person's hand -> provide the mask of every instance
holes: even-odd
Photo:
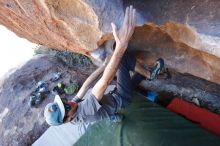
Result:
[[[115,24],[113,23],[111,23],[113,31],[113,35],[115,39],[116,43],[116,48],[114,49],[120,49],[121,52],[125,51],[128,45],[128,43],[134,31],[136,23],[135,18],[135,11],[137,10],[133,9],[133,8],[132,4],[131,6],[126,8],[125,16],[124,19],[122,27],[118,30],[117,29]]]

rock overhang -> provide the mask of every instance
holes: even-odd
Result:
[[[137,25],[133,38],[129,44],[131,51],[139,50],[138,56],[141,61],[147,63],[151,63],[158,57],[163,57],[168,67],[182,73],[188,73],[205,79],[220,84],[220,76],[218,75],[220,68],[218,67],[220,54],[219,40],[220,34],[219,30],[220,26],[220,13],[218,10],[220,3],[218,0],[202,0],[179,1],[161,0],[157,1],[151,0],[143,0],[139,1],[131,0],[105,0],[101,1],[93,0],[78,0],[72,1],[64,0],[50,1],[52,0],[41,1],[35,0],[31,1],[23,0],[7,0],[0,2],[0,12],[5,15],[0,15],[0,23],[6,26],[20,36],[28,39],[33,42],[54,48],[76,52],[90,56],[90,53],[101,46],[105,48],[105,43],[112,39],[110,22],[115,22],[117,26],[120,26],[123,18],[125,7],[131,4],[137,9]]]

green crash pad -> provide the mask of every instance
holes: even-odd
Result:
[[[113,123],[107,120],[99,122],[90,127],[86,133],[80,139],[75,145],[78,146],[220,146],[220,137],[217,136],[201,128],[197,125],[158,105],[152,102],[148,101],[142,95],[136,94],[134,99],[131,105],[123,111],[125,118],[121,123]]]

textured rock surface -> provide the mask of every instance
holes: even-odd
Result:
[[[107,0],[98,1],[94,0],[88,0],[90,1],[82,0],[55,0],[44,0],[46,1],[39,0],[35,0],[31,1],[27,0],[0,0],[0,23],[6,26],[20,36],[24,37],[33,42],[41,44],[53,48],[67,49],[73,51],[83,53],[93,50],[97,48],[97,44],[102,38],[105,33],[111,32],[110,25],[110,21],[119,22],[123,15],[123,10],[122,3],[118,0],[111,1]]]
[[[160,27],[152,24],[148,24],[141,27],[137,27],[134,34],[133,38],[130,43],[130,49],[135,51],[142,50],[142,51],[138,53],[139,59],[144,62],[148,64],[152,64],[155,60],[155,58],[163,57],[168,68],[171,68],[179,72],[184,73],[189,73],[196,76],[218,83],[220,83],[220,66],[217,64],[220,64],[220,59],[216,56],[206,52],[202,51],[198,51],[197,49],[190,46],[183,42],[188,39],[193,40],[195,37],[192,32],[188,31],[188,30],[185,26],[175,24],[170,22]],[[169,34],[169,27],[173,27],[172,32],[182,31],[186,33],[180,37],[184,37],[185,38],[172,37]]]
[[[172,79],[162,80],[158,80],[150,81],[146,80],[142,81],[141,86],[147,89],[162,93],[161,97],[157,99],[168,104],[172,99],[172,97],[178,97],[182,99],[184,99],[190,102],[192,102],[193,98],[197,98],[199,100],[200,106],[200,107],[205,108],[213,112],[220,114],[220,86],[217,84],[206,81],[208,80],[203,80],[200,78],[187,74],[183,74],[172,72]]]
[[[54,95],[50,94],[46,97],[44,101],[37,107],[30,108],[28,104],[29,99],[29,95],[36,89],[36,85],[39,80],[43,80],[48,82],[50,91],[52,90],[56,83],[53,83],[49,81],[52,77],[54,73],[58,72],[58,71],[63,73],[63,78],[58,81],[65,83],[66,85],[70,84],[70,81],[77,82],[81,84],[83,82],[90,72],[89,70],[84,70],[83,73],[79,70],[75,71],[69,68],[62,63],[62,61],[54,57],[47,55],[38,55],[28,62],[16,70],[11,72],[10,74],[8,73],[4,80],[1,81],[0,88],[0,146],[23,146],[30,145],[46,130],[48,126],[45,121],[43,115],[44,108],[47,103],[53,100]]]
[[[0,23],[6,26],[20,36],[29,39],[30,41],[54,48],[58,48],[64,50],[68,50],[85,54],[89,56],[91,51],[96,49],[107,40],[112,39],[110,23],[112,21],[120,26],[125,6],[132,4],[137,9],[138,23],[139,26],[136,30],[136,37],[135,35],[130,46],[133,49],[144,50],[151,53],[144,53],[144,55],[149,56],[154,60],[159,56],[164,58],[167,63],[168,67],[172,68],[179,72],[185,73],[186,72],[205,79],[218,83],[220,83],[219,71],[220,67],[218,66],[220,58],[220,13],[219,9],[220,5],[220,1],[216,0],[191,0],[187,1],[181,0],[176,1],[168,0],[137,0],[104,0],[100,1],[96,0],[76,0],[72,1],[66,0],[58,0],[54,1],[50,0],[35,0],[31,1],[27,0],[0,0]],[[146,22],[153,22],[150,25]],[[147,25],[142,26],[145,22]]]

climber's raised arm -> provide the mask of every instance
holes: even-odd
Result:
[[[133,6],[129,6],[131,7],[127,7],[126,10],[124,19],[122,27],[121,27],[118,32],[116,26],[114,23],[112,23],[113,35],[115,39],[116,43],[116,46],[112,56],[109,62],[106,67],[102,76],[98,82],[95,85],[92,90],[92,93],[97,99],[99,101],[101,100],[107,87],[110,83],[114,77],[118,68],[119,65],[122,57],[127,48],[128,44],[129,41],[134,31],[135,25],[135,9],[133,9]]]

